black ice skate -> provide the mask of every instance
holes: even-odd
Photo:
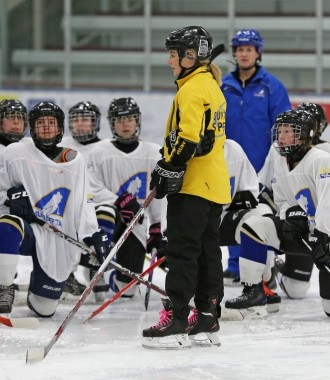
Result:
[[[258,317],[259,318],[265,317],[268,315],[267,308],[267,299],[263,287],[263,282],[256,284],[251,284],[243,283],[244,287],[243,290],[242,295],[234,299],[228,300],[225,303],[225,307],[231,309],[239,309],[244,316]]]
[[[192,313],[188,320],[189,326],[189,336],[192,341],[193,342],[199,345],[209,346],[213,345],[220,346],[219,338],[217,333],[220,329],[218,319],[218,313],[217,309],[218,305],[218,297],[214,296],[209,298],[209,310],[206,312],[202,312],[195,308],[192,311]],[[220,314],[220,308],[219,310],[219,316]]]
[[[14,302],[15,295],[14,284],[7,286],[0,285],[0,314],[7,314],[11,313],[12,309],[12,306]]]
[[[188,325],[188,321],[185,323],[177,318],[173,317],[173,311],[171,301],[168,299],[162,299],[162,301],[164,308],[160,313],[160,321],[156,325],[144,330],[143,331],[142,346],[146,348],[159,349],[184,349],[192,347],[188,334],[189,329]]]
[[[268,287],[266,282],[264,280],[263,285],[264,293],[265,293],[267,300],[267,311],[271,313],[280,311],[279,310],[279,305],[281,302],[281,297],[275,292]]]
[[[99,280],[97,284],[94,286],[93,290],[95,297],[95,301],[98,302],[104,302],[105,298],[106,298],[106,294],[109,290],[109,284],[106,283],[104,279],[103,275],[102,275]],[[91,268],[90,273],[90,280],[94,277],[97,272],[97,270],[92,270]]]
[[[75,300],[78,297],[83,293],[86,287],[86,286],[78,282],[73,273],[70,273],[69,277],[65,283],[62,293],[61,297],[61,301],[68,301],[71,299]]]

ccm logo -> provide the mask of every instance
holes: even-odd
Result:
[[[12,194],[11,199],[17,199],[21,198],[28,197],[28,195],[26,191],[24,190],[25,191],[14,193]]]

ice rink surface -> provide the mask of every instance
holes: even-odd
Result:
[[[140,293],[132,299],[120,299],[106,309],[87,324],[81,324],[83,318],[98,307],[91,299],[87,299],[44,360],[34,364],[25,364],[26,352],[28,348],[45,347],[49,342],[73,306],[73,304],[60,304],[56,313],[52,318],[40,320],[40,325],[35,329],[15,329],[0,325],[0,380],[104,380],[108,379],[161,380],[219,380],[257,380],[310,379],[317,380],[330,378],[330,320],[323,312],[318,293],[318,271],[315,267],[311,287],[306,298],[302,300],[289,300],[278,287],[277,292],[283,297],[279,313],[271,314],[265,319],[248,319],[238,322],[222,321],[220,333],[221,347],[193,347],[187,350],[148,350],[143,348],[141,344],[142,329],[154,324],[157,320],[161,305],[159,295],[152,290],[148,312],[144,310],[145,287],[140,284]],[[26,305],[14,306],[12,317],[32,316]],[[241,293],[241,288],[226,287],[224,299],[233,298]],[[164,288],[164,273],[157,269],[154,276],[154,282]],[[28,271],[28,262],[21,262],[20,274],[24,281],[24,271]]]

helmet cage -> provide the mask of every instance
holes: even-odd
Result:
[[[121,98],[112,100],[109,107],[108,111],[108,115],[107,119],[114,139],[124,144],[129,144],[133,142],[138,140],[141,132],[141,115],[139,107],[133,98]],[[118,135],[115,126],[115,122],[129,120],[133,120],[131,119],[135,119],[136,123],[136,127],[135,131],[132,136],[128,138],[124,138]]]
[[[211,59],[212,47],[212,36],[203,28],[199,26],[189,26],[177,30],[170,33],[169,37],[166,38],[165,45],[167,50],[177,50],[180,58],[184,58],[187,49],[192,49],[196,51],[197,55],[197,61],[201,62],[202,61]]]
[[[0,104],[0,134],[8,141],[12,143],[20,141],[24,136],[28,125],[27,118],[27,112],[26,108],[20,101],[16,100],[3,100]],[[4,132],[3,127],[3,118],[9,119],[13,119],[17,118],[23,121],[23,131],[21,132],[9,131],[11,132]]]
[[[311,146],[312,139],[316,128],[316,119],[308,112],[301,110],[291,110],[282,113],[277,116],[276,121],[271,130],[272,142],[275,148],[279,153],[280,155],[289,157],[295,160],[300,160]],[[279,145],[279,128],[292,128],[293,136],[293,143],[284,145],[282,141]]]
[[[53,103],[49,102],[41,102],[32,108],[28,115],[31,136],[35,144],[39,149],[44,150],[50,150],[54,148],[57,144],[61,142],[64,132],[64,121],[65,117],[64,113],[61,108]],[[37,136],[36,131],[36,122],[39,118],[48,116],[56,118],[58,124],[59,132],[57,136],[50,138],[41,138]]]
[[[100,129],[100,122],[101,114],[98,107],[89,102],[81,102],[69,109],[69,128],[74,139],[81,143],[86,142],[92,140],[96,137],[98,132]],[[83,118],[89,119],[92,125],[92,128],[90,132],[83,132],[76,128],[74,128],[74,123],[81,119],[85,119]]]

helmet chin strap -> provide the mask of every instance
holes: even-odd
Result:
[[[186,75],[201,65],[199,63],[196,59],[196,62],[194,66],[192,67],[187,68],[183,66],[182,65],[182,61],[183,57],[180,57],[179,62],[180,68],[181,66],[181,71],[178,77],[177,78],[177,79],[181,79],[184,75],[185,69],[186,71],[187,69],[187,73],[185,75]]]

